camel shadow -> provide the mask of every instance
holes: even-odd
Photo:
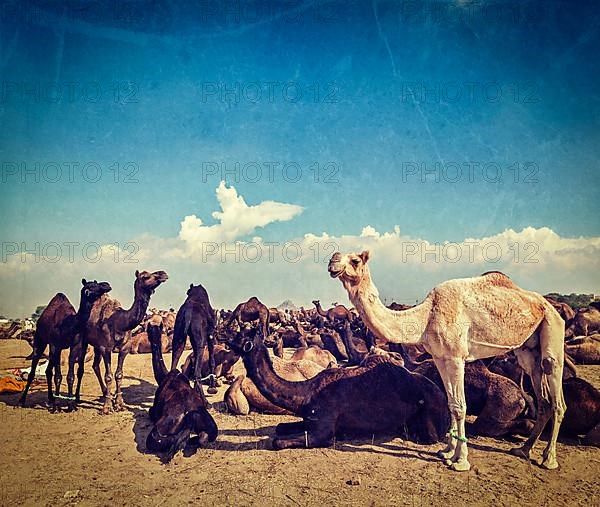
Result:
[[[127,376],[126,379],[138,382],[122,388],[123,400],[127,409],[133,414],[134,420],[133,430],[136,446],[136,450],[142,454],[146,454],[146,439],[151,430],[153,425],[149,417],[148,411],[152,405],[157,386],[152,383],[140,378],[131,377]]]

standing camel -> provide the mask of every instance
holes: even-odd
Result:
[[[319,300],[311,301],[315,307],[318,314],[323,317],[332,322],[339,320],[345,320],[352,321],[353,319],[351,312],[343,305],[336,305],[325,312],[322,308]]]
[[[28,377],[26,386],[19,402],[24,406],[28,392],[34,377],[34,373],[47,345],[51,348],[46,372],[48,393],[48,406],[50,411],[56,411],[56,402],[55,395],[60,397],[60,387],[62,380],[60,356],[63,349],[76,347],[89,317],[94,302],[104,294],[111,290],[110,284],[106,282],[88,281],[82,279],[82,287],[80,293],[80,304],[77,312],[64,294],[58,292],[51,300],[38,319],[33,342],[33,349],[31,373]],[[73,378],[70,374],[67,378],[68,382],[69,396],[72,396]],[[52,384],[52,378],[54,369],[55,373],[54,378],[56,393],[53,393]]]
[[[269,310],[257,297],[252,297],[247,301],[239,304],[232,313],[227,320],[225,327],[229,328],[233,321],[237,320],[240,325],[243,322],[250,322],[255,320],[259,320],[262,327],[263,336],[268,336],[270,317]]]
[[[194,357],[193,377],[195,390],[203,396],[201,368],[204,349],[208,346],[209,358],[209,386],[208,393],[213,394],[217,393],[216,385],[214,351],[214,332],[216,324],[216,314],[210,303],[208,294],[203,286],[191,284],[187,292],[188,297],[177,313],[172,344],[172,356],[171,371],[176,370],[185,346],[187,337],[189,337],[193,349]]]
[[[114,404],[114,408],[118,411],[124,408],[121,390],[124,360],[128,352],[131,335],[130,331],[138,325],[144,317],[149,304],[150,298],[156,288],[168,279],[167,273],[163,271],[157,271],[152,273],[145,271],[140,272],[136,270],[134,286],[134,300],[132,306],[127,310],[123,309],[119,301],[108,296],[104,295],[94,303],[91,314],[86,326],[83,349],[79,359],[79,371],[83,372],[83,363],[88,344],[92,345],[94,353],[93,369],[96,375],[105,399],[101,414],[107,414],[111,412],[113,402],[111,393],[112,381],[111,356],[113,349],[118,350],[118,361],[115,373],[116,389]],[[104,360],[105,370],[104,381],[100,372],[100,360]]]
[[[441,376],[447,393],[451,419],[447,448],[440,453],[452,470],[465,471],[470,469],[465,430],[466,405],[464,383],[465,362],[499,355],[513,349],[520,365],[531,377],[537,400],[537,417],[532,433],[522,447],[513,449],[512,453],[529,459],[530,453],[551,415],[550,404],[553,414],[552,435],[543,453],[542,466],[548,469],[557,469],[556,441],[565,410],[562,383],[564,356],[564,322],[556,310],[539,294],[521,289],[502,273],[492,272],[476,277],[446,281],[433,289],[421,304],[400,312],[391,310],[384,306],[372,281],[368,265],[369,251],[358,253],[334,253],[329,263],[328,270],[331,277],[340,279],[360,317],[377,337],[390,342],[421,345],[430,353]]]

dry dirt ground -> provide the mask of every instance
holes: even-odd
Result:
[[[269,448],[276,423],[293,418],[255,414],[235,417],[226,413],[222,401],[225,386],[209,398],[220,433],[216,442],[187,456],[180,452],[170,464],[163,464],[158,457],[144,452],[145,439],[150,427],[147,411],[152,401],[155,387],[149,354],[129,356],[125,363],[124,397],[128,410],[106,416],[99,415],[99,390],[89,362],[84,382],[84,403],[78,412],[51,414],[44,408],[45,386],[38,386],[30,395],[27,408],[16,407],[18,395],[0,395],[0,456],[3,464],[0,479],[0,505],[181,505],[186,504],[219,505],[407,505],[600,505],[600,449],[580,446],[575,442],[560,442],[558,451],[561,468],[552,472],[540,469],[535,462],[529,463],[506,453],[513,443],[489,438],[470,439],[471,472],[461,474],[450,472],[434,454],[441,446],[422,446],[396,438],[338,442],[335,448],[275,451]],[[0,344],[0,372],[27,365],[23,358],[32,350],[24,341],[2,340]],[[600,388],[600,366],[581,367],[582,376]],[[541,452],[540,444],[534,457],[536,462]]]

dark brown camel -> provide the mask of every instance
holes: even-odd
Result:
[[[19,402],[24,406],[38,363],[48,345],[50,350],[49,360],[46,371],[48,394],[48,406],[50,411],[56,411],[56,397],[60,396],[60,387],[62,380],[60,355],[62,350],[69,348],[81,348],[81,334],[88,320],[94,302],[112,289],[108,282],[87,281],[82,278],[82,288],[80,292],[80,304],[77,312],[64,294],[59,293],[54,296],[42,313],[37,322],[36,330],[34,335],[32,365],[31,369],[32,373],[28,377],[26,386]],[[69,398],[72,398],[73,392],[74,375],[70,371],[67,377]],[[53,393],[52,382],[53,372],[56,393]],[[74,408],[74,404],[70,400],[69,409]],[[80,379],[77,388],[77,393],[79,396]],[[84,370],[79,370],[78,375],[82,376]]]
[[[215,441],[218,433],[217,425],[212,417],[207,411],[208,405],[204,397],[191,387],[188,377],[181,373],[176,369],[168,372],[162,357],[161,337],[163,333],[163,324],[149,323],[147,330],[152,349],[152,362],[155,379],[158,385],[153,404],[149,412],[150,418],[154,425],[146,440],[146,446],[149,451],[165,453],[167,462],[181,449],[185,447],[192,433],[197,435],[199,444]]]
[[[520,387],[514,382],[508,378],[492,372],[480,361],[465,364],[465,392],[467,408],[467,414],[477,416],[476,421],[470,426],[470,430],[477,435],[493,437],[500,437],[506,435],[516,435],[529,436],[534,424],[535,410],[532,399],[526,399]],[[434,382],[443,390],[443,382],[433,361],[429,360],[413,366],[412,371],[422,374]],[[529,408],[529,418],[525,418],[525,412]],[[411,368],[405,356],[405,363],[410,370]]]
[[[237,306],[227,320],[225,326],[230,327],[233,321],[237,320],[238,324],[259,320],[260,324],[262,328],[262,332],[265,337],[269,335],[269,326],[270,318],[269,309],[256,297],[252,297],[245,302],[238,304]]]
[[[234,381],[233,369],[235,365],[241,357],[233,351],[224,343],[217,343],[214,347],[213,353],[215,366],[214,374],[218,387],[219,383],[219,378],[223,377],[228,381]],[[210,374],[209,364],[210,360],[208,351],[206,346],[203,352],[201,372],[202,378],[208,377]],[[182,368],[182,371],[187,374],[189,371],[192,376],[195,362],[193,351],[186,359]]]
[[[204,348],[208,346],[209,362],[209,384],[208,393],[213,394],[217,392],[214,374],[215,369],[214,354],[214,347],[215,343],[214,334],[216,323],[216,314],[210,303],[208,293],[202,285],[195,286],[191,284],[187,292],[187,298],[177,313],[172,345],[172,356],[171,371],[176,370],[185,346],[187,337],[189,337],[194,353],[194,365],[192,378],[194,382],[194,388],[203,396],[201,380],[202,361]]]
[[[275,373],[268,352],[255,329],[240,333],[232,343],[232,348],[241,354],[249,377],[268,400],[303,417],[303,421],[278,425],[273,445],[275,449],[295,447],[326,447],[332,445],[334,438],[357,434],[401,433],[418,442],[427,443],[437,442],[444,437],[450,420],[445,397],[442,391],[433,383],[421,375],[412,373],[384,357],[378,358],[372,366],[352,368],[338,368],[325,370],[312,379],[301,382],[291,382],[284,380]]]
[[[168,279],[167,273],[163,271],[157,271],[152,273],[145,271],[135,271],[134,300],[132,306],[127,310],[123,309],[119,301],[104,295],[94,303],[90,318],[87,323],[84,339],[83,353],[79,355],[79,371],[83,371],[83,360],[89,343],[94,349],[94,356],[93,369],[96,375],[105,399],[101,414],[109,414],[113,407],[113,403],[111,391],[112,383],[111,354],[114,350],[118,350],[118,361],[115,373],[116,389],[114,404],[115,410],[123,410],[124,406],[121,391],[121,385],[123,377],[123,364],[129,348],[130,331],[138,325],[145,316],[151,296],[159,285]],[[105,372],[104,381],[100,373],[100,363],[102,359],[105,366]]]
[[[600,447],[600,391],[590,384],[582,379],[574,377],[568,379],[563,382],[563,387],[567,408],[561,429],[560,434],[572,437],[582,437],[580,443],[584,445],[588,445]]]

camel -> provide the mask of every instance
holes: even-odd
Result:
[[[579,378],[570,378],[564,381],[563,385],[567,409],[561,429],[561,434],[567,435],[573,437],[583,436],[580,442],[582,444],[600,447],[600,391],[587,382]]]
[[[60,396],[60,386],[62,381],[61,366],[61,350],[69,348],[81,347],[81,334],[90,316],[93,304],[102,296],[112,290],[108,282],[87,281],[82,278],[82,287],[80,293],[80,304],[77,312],[64,294],[58,293],[53,297],[38,319],[34,336],[32,364],[31,371],[35,371],[45,349],[49,345],[50,352],[48,365],[46,369],[48,396],[48,409],[53,412],[57,410],[56,397]],[[24,406],[29,389],[35,375],[29,375],[25,388],[20,399],[20,404]],[[74,377],[70,369],[67,378],[69,399],[73,394]],[[78,371],[79,379],[77,387],[77,394],[79,395],[81,377],[83,373],[82,369]],[[53,393],[52,380],[54,371],[55,393]],[[73,409],[74,405],[70,403],[68,408]]]
[[[570,340],[565,343],[565,353],[569,356],[574,359],[577,364],[600,364],[600,334],[594,334],[594,335],[578,337]]]
[[[290,358],[290,361],[308,360],[313,362],[324,368],[328,368],[337,366],[337,362],[335,356],[328,351],[316,346],[312,346],[308,347],[303,347],[296,349]]]
[[[302,417],[303,421],[278,425],[272,447],[277,450],[294,447],[324,447],[332,445],[334,439],[356,434],[395,433],[405,433],[413,440],[423,443],[437,442],[442,438],[449,423],[449,415],[444,394],[433,382],[418,374],[413,374],[390,359],[382,356],[373,357],[370,365],[353,368],[337,368],[324,370],[310,380],[291,382],[284,379],[275,372],[272,361],[256,329],[238,334],[231,346],[242,355],[247,374],[266,399]],[[383,384],[395,387],[390,392],[380,389]]]
[[[146,323],[146,330],[131,336],[129,351],[130,354],[151,353],[151,344],[149,339],[147,330],[148,326],[158,326],[160,325],[163,332],[161,339],[162,346],[161,346],[163,354],[171,350],[171,339],[169,335],[164,332],[165,327],[163,316],[157,313],[153,313],[148,319]]]
[[[240,323],[247,322],[251,322],[255,320],[259,320],[262,327],[263,336],[268,336],[270,317],[269,310],[257,297],[252,297],[245,302],[238,304],[232,313],[228,318],[224,327],[230,327],[233,321],[236,320]]]
[[[83,372],[83,359],[89,343],[94,349],[94,357],[93,368],[104,396],[104,404],[100,414],[106,415],[113,410],[113,403],[111,391],[112,385],[111,353],[115,348],[118,352],[118,360],[115,375],[116,389],[114,403],[114,409],[119,411],[124,409],[121,388],[124,361],[129,349],[130,331],[138,325],[144,317],[151,297],[157,287],[168,279],[167,273],[163,271],[149,272],[136,270],[134,285],[134,300],[131,307],[127,310],[123,309],[119,301],[104,295],[94,303],[85,331],[83,353],[79,355],[79,369]],[[105,367],[105,375],[103,380],[100,371],[100,363],[102,359]]]
[[[446,448],[439,453],[452,470],[465,471],[470,469],[465,427],[466,407],[464,382],[465,362],[496,356],[513,349],[520,364],[531,378],[536,395],[537,407],[536,422],[530,436],[522,446],[511,450],[513,454],[529,459],[530,453],[552,414],[553,416],[551,437],[543,453],[542,467],[549,469],[557,469],[556,442],[566,407],[562,390],[562,381],[564,358],[564,321],[550,303],[539,294],[521,289],[502,273],[490,272],[476,277],[446,281],[434,288],[421,303],[410,309],[398,312],[386,308],[379,298],[378,292],[371,279],[368,263],[369,251],[358,253],[334,253],[327,267],[331,278],[339,278],[347,292],[350,300],[367,326],[378,338],[391,342],[422,345],[433,358],[445,386],[451,415],[451,424]]]
[[[233,381],[234,377],[233,373],[233,369],[240,357],[225,344],[219,343],[214,346],[214,352],[213,350],[215,368],[214,369],[214,374],[217,386],[220,386],[219,378],[223,377],[227,380]],[[210,375],[209,364],[209,354],[206,346],[203,351],[201,374],[203,379]],[[186,358],[182,371],[186,374],[188,373],[192,374],[195,360],[193,352]]]
[[[593,306],[582,308],[578,310],[573,319],[571,325],[567,329],[565,335],[567,339],[576,336],[585,336],[600,332],[600,310]]]
[[[204,397],[191,387],[188,378],[177,370],[167,371],[162,355],[162,347],[163,323],[158,324],[151,321],[148,325],[148,334],[152,349],[152,362],[154,375],[158,385],[153,404],[149,412],[150,418],[154,425],[146,440],[146,448],[152,452],[164,452],[168,461],[181,449],[185,447],[192,433],[196,433],[200,444],[214,441],[219,431],[214,420],[207,410],[208,406]]]
[[[278,415],[290,414],[294,412],[266,398],[261,392],[252,379],[244,375],[239,375],[225,393],[224,400],[230,412],[237,415],[248,415],[251,408],[260,412]],[[289,381],[294,382],[303,381],[314,377],[327,367],[306,359],[294,360],[284,360],[276,356],[272,360],[272,366],[276,374]]]
[[[214,374],[215,367],[214,358],[214,347],[215,343],[214,334],[216,323],[216,314],[210,303],[208,294],[203,286],[190,284],[187,294],[187,298],[177,313],[172,345],[172,357],[171,370],[175,370],[183,352],[187,337],[189,337],[194,353],[194,367],[193,372],[194,388],[204,397],[201,382],[202,376],[201,372],[204,347],[208,347],[209,361],[209,384],[208,393],[213,395],[217,392]]]
[[[528,437],[533,428],[533,421],[523,416],[527,408],[534,412],[533,401],[525,395],[519,386],[509,378],[491,372],[480,360],[465,364],[465,394],[467,414],[477,416],[476,420],[471,426],[471,430],[477,435],[493,437],[499,437],[516,434]],[[413,367],[407,366],[412,371],[423,375],[431,380],[443,390],[444,385],[440,375],[433,361],[428,360],[418,364],[412,364]]]
[[[556,309],[565,322],[565,328],[568,329],[572,323],[573,318],[575,317],[576,313],[571,306],[566,303],[560,302],[548,296],[544,296],[547,301]]]
[[[328,320],[332,322],[340,320],[352,320],[352,314],[345,306],[341,305],[336,305],[332,308],[326,311],[323,310],[319,300],[311,301],[315,307],[318,314]]]

